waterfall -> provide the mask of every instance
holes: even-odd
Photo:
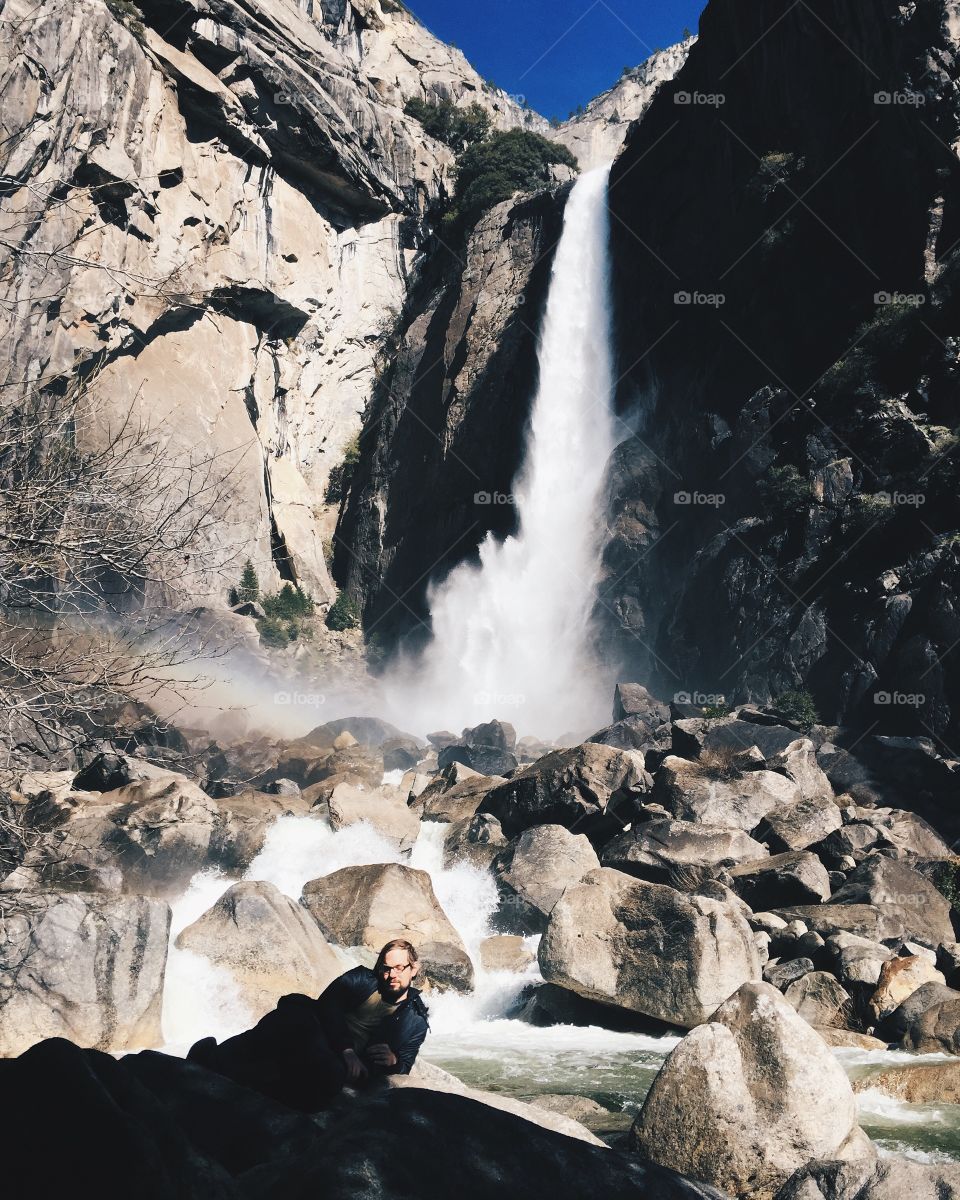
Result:
[[[599,518],[605,467],[615,444],[611,399],[613,388],[609,270],[608,166],[582,176],[571,191],[553,267],[538,351],[539,387],[532,406],[525,460],[510,497],[492,496],[489,501],[516,504],[518,532],[501,542],[489,532],[479,549],[480,564],[463,563],[428,591],[434,637],[419,661],[399,664],[384,683],[390,708],[404,728],[462,727],[497,716],[509,720],[522,732],[554,737],[572,729],[587,734],[607,720],[611,681],[603,679],[590,647],[589,618],[595,599],[600,547]]]

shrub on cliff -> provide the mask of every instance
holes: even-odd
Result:
[[[577,161],[567,148],[531,131],[514,129],[506,132],[492,134],[487,140],[469,147],[459,158],[456,169],[456,184],[453,209],[449,218],[469,224],[475,223],[484,212],[512,196],[515,192],[533,190],[550,182],[550,166],[565,165],[577,170]]]
[[[780,713],[797,724],[805,731],[809,731],[820,720],[811,692],[804,690],[791,690],[778,695],[773,702],[773,707]]]
[[[764,478],[757,483],[764,509],[772,516],[782,516],[810,504],[812,497],[811,485],[795,466],[788,464],[781,467],[772,467]]]
[[[359,436],[355,436],[345,447],[343,461],[332,468],[329,475],[325,495],[326,503],[341,503],[349,488],[355,469],[360,457]]]
[[[356,604],[346,593],[341,592],[327,614],[326,623],[331,630],[342,631],[357,628],[360,623],[360,614]]]
[[[428,134],[442,141],[458,153],[464,151],[471,145],[484,139],[489,132],[491,120],[486,110],[476,103],[461,108],[449,99],[431,103],[414,97],[406,103],[404,111],[419,121]]]

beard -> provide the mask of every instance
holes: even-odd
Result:
[[[378,983],[378,990],[381,998],[385,1003],[394,1004],[401,1000],[408,990],[407,985],[396,989],[391,988],[388,983],[382,981]]]

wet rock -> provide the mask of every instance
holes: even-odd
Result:
[[[79,1044],[114,1050],[156,1046],[162,1042],[160,1021],[164,973],[171,915],[166,902],[134,896],[114,897],[86,894],[50,892],[17,896],[4,904],[4,933],[0,948],[0,1056],[15,1056],[45,1038],[65,1037]]]
[[[424,818],[452,822],[472,818],[488,793],[505,781],[501,776],[489,776],[478,773],[460,763],[449,766],[420,793],[419,800]]]
[[[792,904],[814,903],[827,900],[830,896],[830,885],[826,870],[815,855],[801,851],[776,855],[731,867],[730,872],[735,890],[753,909],[766,909]]]
[[[524,939],[516,935],[500,935],[484,939],[480,944],[480,958],[484,970],[493,971],[506,971],[522,973],[536,962],[536,956],[524,946]]]
[[[844,1027],[848,1025],[851,1012],[851,998],[833,975],[822,971],[815,971],[806,974],[789,986],[784,994],[786,1000],[792,1007],[808,1024],[818,1027]]]
[[[672,756],[664,761],[657,775],[652,798],[662,804],[678,819],[743,830],[749,832],[756,828],[764,817],[776,809],[797,803],[801,798],[796,784],[781,775],[770,771],[754,771],[740,777],[724,778],[724,774],[698,763]]]
[[[341,782],[334,789],[327,803],[330,821],[334,830],[341,830],[364,821],[402,852],[411,850],[420,832],[420,820],[416,811],[407,806],[401,790],[384,785],[374,790],[368,790]]]
[[[343,947],[362,946],[376,954],[389,939],[404,937],[416,946],[422,961],[421,971],[434,986],[466,992],[473,989],[473,968],[459,935],[437,901],[430,878],[426,872],[394,864],[377,864],[344,868],[305,884],[301,899],[327,939]]]
[[[740,829],[728,829],[686,821],[651,820],[616,836],[604,846],[601,857],[603,865],[655,882],[668,883],[677,867],[729,865],[762,858],[765,853],[764,847]]]
[[[267,785],[264,790],[267,794],[274,795],[299,797],[301,794],[301,790],[298,784],[294,781],[289,779],[281,778]]]
[[[507,840],[497,819],[487,814],[476,814],[471,817],[450,824],[444,840],[444,865],[448,867],[459,861],[465,861],[481,870],[490,869],[496,856],[507,844]]]
[[[385,771],[406,770],[415,767],[423,757],[423,751],[420,743],[415,739],[408,737],[387,739],[381,747]]]
[[[643,786],[642,770],[629,752],[587,742],[568,749],[552,752],[488,793],[478,810],[498,817],[507,836],[512,838],[535,824],[558,824],[595,838],[607,839],[623,826],[616,816],[621,809],[628,810],[636,788]]]
[[[242,999],[250,1012],[251,1024],[273,1009],[281,996],[294,991],[315,996],[352,964],[327,943],[307,911],[268,882],[242,881],[231,886],[206,913],[179,933],[175,946],[198,954],[231,971],[238,985]]]
[[[797,804],[775,810],[762,821],[756,831],[758,840],[766,842],[774,853],[792,850],[803,850],[814,846],[836,830],[842,830],[842,814],[831,796],[815,796],[801,800]]]
[[[460,762],[484,775],[508,775],[517,769],[518,761],[515,754],[516,734],[512,726],[498,721],[492,721],[485,724],[464,730],[458,742],[444,746],[438,753],[438,763],[441,769],[455,762]]]
[[[888,1049],[887,1043],[869,1035],[849,1030],[826,1026],[813,1026],[829,1047],[837,1048],[851,1048],[871,1051]]]
[[[630,1135],[637,1149],[652,1160],[717,1186],[732,1196],[747,1193],[769,1196],[806,1162],[829,1157],[870,1157],[876,1154],[858,1126],[855,1098],[844,1071],[815,1031],[808,1027],[770,984],[746,983],[713,1014],[711,1021],[688,1034],[672,1052],[655,1079]]]
[[[596,853],[586,835],[572,833],[560,825],[539,825],[525,831],[511,842],[498,856],[493,865],[501,901],[494,919],[495,928],[503,932],[521,934],[542,933],[556,904],[569,888],[579,883],[588,872],[601,866]]]
[[[685,895],[660,885],[643,882],[605,867],[588,873],[580,884],[568,889],[553,910],[538,955],[543,978],[600,1003],[617,1005],[688,1029],[707,1020],[711,1012],[746,980],[760,978],[759,961],[750,928],[735,904],[697,895]]]
[[[927,958],[919,956],[892,957],[883,963],[877,983],[877,987],[870,999],[870,1010],[874,1023],[878,1023],[891,1014],[921,986],[930,983],[946,984],[944,977]]]
[[[875,1088],[885,1094],[912,1104],[960,1103],[960,1062],[953,1062],[889,1067],[854,1082],[854,1090],[859,1091]]]
[[[394,740],[417,745],[422,747],[424,743],[419,739],[389,723],[378,718],[364,717],[346,717],[327,722],[314,729],[305,737],[319,747],[333,747],[337,736],[347,732],[356,743],[372,748],[377,749]]]
[[[931,982],[922,985],[911,993],[896,1009],[879,1023],[875,1031],[878,1036],[889,1042],[899,1042],[907,1037],[914,1025],[919,1031],[921,1019],[927,1010],[934,1011],[941,1005],[954,1005],[960,1001],[960,992],[937,982]]]

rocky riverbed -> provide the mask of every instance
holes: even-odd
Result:
[[[618,685],[611,725],[572,746],[521,739],[501,721],[423,740],[372,718],[343,718],[292,741],[262,736],[230,740],[188,730],[157,744],[101,745],[68,770],[23,772],[7,780],[3,819],[20,841],[7,840],[0,900],[4,913],[1,1067],[24,1094],[77,1072],[96,1079],[97,1104],[132,1077],[170,1110],[223,1088],[176,1059],[197,1036],[228,1036],[252,1023],[288,991],[317,992],[351,963],[368,960],[387,937],[403,933],[419,946],[425,961],[434,1031],[403,1097],[367,1098],[324,1119],[350,1127],[412,1120],[433,1090],[481,1106],[480,1141],[506,1120],[521,1141],[548,1135],[612,1148],[602,1162],[643,1194],[636,1166],[653,1163],[729,1195],[898,1196],[897,1188],[947,1188],[960,1179],[960,1085],[952,1069],[960,1039],[960,950],[953,925],[957,858],[931,821],[931,779],[944,788],[957,767],[920,739],[864,738],[852,745],[843,730],[802,724],[777,710],[744,706],[723,716],[656,701],[639,685]],[[239,1171],[180,1115],[181,1148],[242,1186],[289,1149],[278,1135]],[[241,1100],[275,1131],[278,1123],[247,1093]]]

